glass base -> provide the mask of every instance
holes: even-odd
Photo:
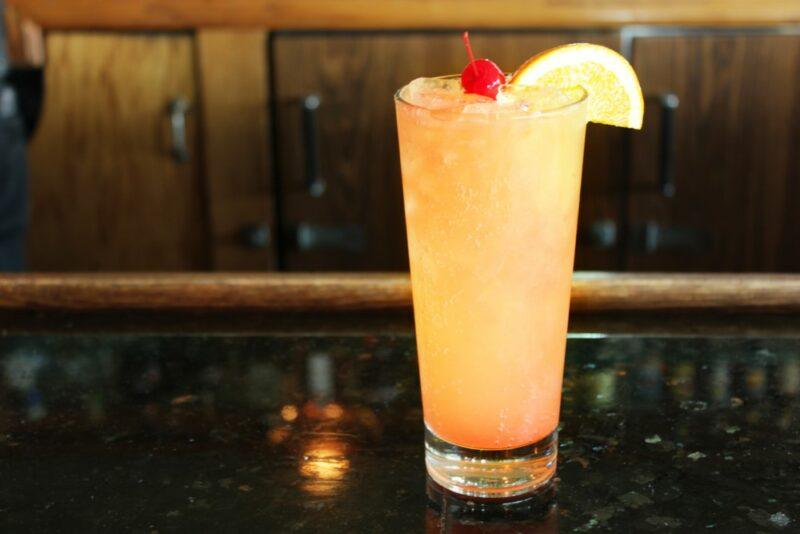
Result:
[[[559,532],[559,516],[557,496],[555,483],[548,484],[533,493],[506,499],[466,498],[443,488],[427,475],[426,480],[426,493],[428,498],[426,514],[426,533],[455,532],[518,532],[543,534]]]
[[[442,440],[426,427],[425,442],[427,471],[431,478],[438,484],[454,493],[470,497],[489,499],[507,499],[532,493],[544,488],[552,479],[556,471],[558,443],[557,430],[538,442],[514,449],[494,450],[472,449],[458,446]]]

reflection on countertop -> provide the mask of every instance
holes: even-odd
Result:
[[[800,456],[800,339],[704,337],[641,338],[633,336],[570,339],[565,377],[558,481],[552,492],[527,502],[498,506],[454,500],[426,480],[423,462],[421,414],[413,337],[405,336],[125,335],[43,335],[0,336],[0,517],[5,530],[269,530],[282,532],[436,532],[507,532],[706,530],[729,532],[792,528],[800,524]]]

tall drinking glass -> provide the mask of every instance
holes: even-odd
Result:
[[[425,426],[426,465],[429,475],[440,485],[459,494],[485,498],[506,498],[531,492],[551,480],[556,468],[557,438],[586,121],[586,92],[578,88],[557,93],[532,90],[514,105],[469,98],[454,91],[451,77],[409,83],[395,95],[417,342]]]

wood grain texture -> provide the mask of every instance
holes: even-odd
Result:
[[[636,39],[634,46],[634,65],[646,93],[674,92],[680,99],[675,129],[676,197],[667,199],[656,192],[659,122],[657,106],[650,106],[643,131],[632,135],[632,191],[629,210],[632,229],[652,221],[666,229],[690,230],[704,235],[708,241],[698,250],[668,247],[648,253],[631,249],[627,266],[631,270],[711,271],[715,270],[793,272],[800,270],[800,164],[797,156],[800,135],[800,36],[711,35]]]
[[[335,0],[7,0],[46,28],[163,29],[184,29],[204,27],[256,27],[270,29],[303,28],[462,28],[581,27],[603,27],[633,24],[741,25],[765,25],[800,21],[800,4],[794,0],[676,0],[668,2],[657,0],[502,0],[489,3],[484,0]]]
[[[195,100],[193,40],[188,36],[159,34],[53,33],[47,36],[46,94],[41,121],[29,150],[30,186],[30,227],[28,237],[28,265],[31,270],[191,270],[207,268],[205,219],[202,209],[202,186],[199,173],[196,123],[190,111],[187,129],[189,161],[180,164],[172,157],[168,105],[172,98],[183,97],[193,104]]]
[[[408,309],[411,305],[411,289],[408,275],[404,273],[332,274],[236,274],[232,273],[182,274],[73,274],[40,274],[0,275],[0,309],[15,310],[207,310],[316,311]],[[574,275],[571,308],[573,312],[626,311],[717,311],[729,313],[740,312],[800,312],[800,275],[718,274],[622,274],[595,272],[585,272]]]
[[[12,6],[7,6],[4,11],[4,18],[3,22],[5,30],[6,47],[9,61],[15,67],[41,68],[44,64],[44,41],[42,29],[34,21],[20,13],[18,9]]]
[[[265,248],[255,248],[244,243],[242,231],[249,226],[264,225],[274,233],[275,223],[270,161],[268,57],[266,33],[261,31],[202,30],[196,37],[202,112],[204,169],[211,234],[212,266],[214,270],[267,270],[276,268],[276,251],[274,238]]]
[[[407,307],[410,302],[410,289],[408,275],[366,274],[218,274],[156,273],[152,274],[107,274],[87,275],[73,274],[51,275],[0,275],[0,307],[71,309],[121,308],[138,309],[258,309],[267,310],[360,309]]]
[[[272,47],[275,87],[278,173],[281,184],[282,217],[288,230],[285,266],[291,270],[399,270],[408,268],[394,105],[391,96],[400,86],[413,78],[459,72],[464,63],[463,45],[455,32],[390,34],[277,34]],[[619,208],[620,152],[611,148],[619,145],[619,129],[590,127],[587,139],[580,224],[588,226],[594,220],[605,218],[615,219]],[[510,71],[537,50],[575,41],[587,41],[618,48],[616,33],[594,32],[473,32],[474,49]],[[290,230],[304,223],[332,226],[355,225],[365,230],[366,246],[363,252],[328,250],[301,250],[292,246],[297,240]],[[306,185],[305,151],[300,104],[304,96],[315,93],[322,100],[318,113],[321,170],[329,187],[319,199],[309,195]],[[615,269],[617,253],[594,249],[583,241],[578,241],[577,268]]]

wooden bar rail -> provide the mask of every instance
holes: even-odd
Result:
[[[75,311],[122,310],[220,311],[224,310],[299,311],[394,310],[411,308],[411,290],[408,275],[404,273],[290,274],[245,274],[233,273],[185,274],[14,274],[0,276],[0,310],[52,310]],[[690,311],[717,310],[727,312],[800,312],[800,275],[761,274],[650,274],[583,272],[574,276],[571,305],[573,312],[636,311]]]
[[[800,3],[795,0],[606,0],[501,0],[490,2],[482,0],[120,0],[7,0],[9,4],[45,29],[192,29],[206,27],[241,27],[271,29],[393,29],[448,28],[459,29],[536,27],[541,28],[615,27],[632,24],[707,25],[720,26],[758,26],[800,22]]]

